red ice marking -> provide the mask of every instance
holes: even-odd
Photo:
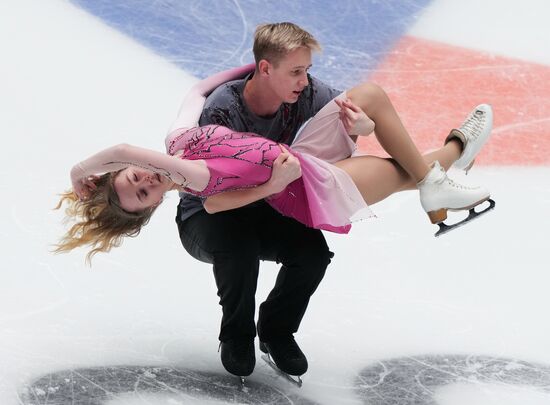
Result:
[[[381,85],[388,93],[409,132],[422,152],[439,147],[451,128],[458,127],[472,108],[481,103],[490,103],[494,111],[493,135],[476,160],[476,164],[497,165],[550,165],[550,66],[540,65],[528,62],[411,37],[404,37],[386,59],[368,79]],[[368,153],[385,155],[373,137],[359,140],[359,149]]]

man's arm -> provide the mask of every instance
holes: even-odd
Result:
[[[224,211],[241,207],[279,193],[283,191],[288,184],[301,177],[301,171],[300,164],[297,158],[289,153],[287,150],[281,147],[282,152],[274,162],[271,178],[264,184],[248,189],[225,192],[208,197],[204,203],[205,210],[209,213],[214,213]]]
[[[208,213],[212,214],[233,209],[239,208],[254,202],[268,197],[274,193],[268,183],[261,184],[262,185],[248,189],[225,192],[208,197],[204,202],[203,206]]]

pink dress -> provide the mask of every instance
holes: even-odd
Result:
[[[281,152],[278,143],[251,133],[236,132],[222,126],[211,125],[184,130],[176,136],[172,137],[167,145],[168,153],[174,155],[181,151],[181,158],[192,160],[205,160],[210,173],[210,180],[205,189],[199,192],[186,188],[186,192],[205,197],[222,192],[255,187],[268,181],[271,176],[274,161]],[[340,233],[348,233],[351,227],[351,223],[361,210],[366,210],[367,216],[373,216],[348,174],[331,164],[300,151],[302,144],[305,151],[309,151],[310,146],[306,138],[302,143],[299,139],[290,147],[282,145],[300,160],[302,176],[287,186],[284,191],[273,197],[266,199],[269,204],[283,215],[291,217],[310,227]],[[342,156],[351,156],[351,151],[346,150],[341,152]]]

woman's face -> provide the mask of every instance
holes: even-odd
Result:
[[[113,184],[120,201],[120,206],[125,210],[129,212],[137,212],[154,206],[161,202],[164,193],[170,189],[170,183],[167,178],[148,170],[133,167],[129,167],[120,171],[115,178]]]

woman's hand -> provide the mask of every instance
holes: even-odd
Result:
[[[83,176],[84,172],[80,166],[76,164],[71,171],[71,179],[73,191],[81,201],[87,200],[90,196],[92,192],[98,188],[94,182],[100,177],[94,175],[88,176]]]
[[[349,99],[343,100],[339,99],[335,99],[336,104],[340,107],[340,117],[345,129],[349,135],[357,135],[368,136],[374,129],[374,123],[365,113],[361,108],[356,105]]]
[[[271,177],[267,182],[274,195],[284,190],[288,184],[289,184],[302,176],[301,170],[300,161],[285,148],[280,143],[281,153],[273,163],[273,169]]]

